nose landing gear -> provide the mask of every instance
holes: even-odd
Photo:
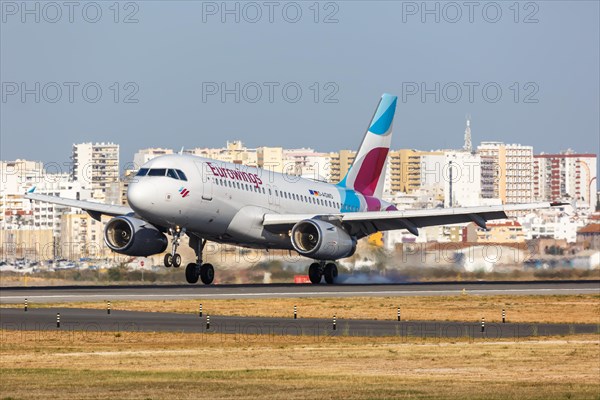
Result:
[[[174,231],[171,227],[169,230],[169,234],[173,236],[172,243],[172,249],[171,253],[166,254],[164,258],[164,265],[168,268],[172,266],[176,268],[180,267],[181,263],[181,256],[176,252],[181,240],[181,235],[186,232],[186,228],[180,229],[178,226]]]

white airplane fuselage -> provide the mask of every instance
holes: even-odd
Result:
[[[257,248],[293,249],[289,234],[273,233],[265,229],[262,223],[264,214],[312,214],[316,215],[368,211],[378,211],[395,209],[391,203],[340,186],[258,168],[224,162],[190,155],[164,155],[151,160],[140,169],[143,176],[138,173],[129,185],[127,196],[131,208],[143,219],[158,226],[181,226],[207,240]],[[169,171],[184,171],[186,181],[176,173]]]

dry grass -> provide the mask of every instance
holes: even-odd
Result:
[[[239,336],[212,334],[140,333],[23,332],[0,331],[0,399],[56,398],[101,399],[107,398],[148,399],[197,399],[259,398],[263,399],[338,398],[356,399],[389,398],[582,399],[600,399],[600,343],[598,335],[516,341],[481,341],[428,339],[313,337]]]
[[[480,296],[468,294],[455,296],[405,297],[304,298],[276,299],[197,300],[133,301],[112,301],[112,309],[163,312],[196,313],[201,302],[204,311],[212,315],[235,316],[292,317],[293,307],[297,304],[299,317],[312,318],[331,318],[334,314],[340,319],[396,319],[397,306],[401,306],[402,320],[465,321],[477,321],[484,316],[488,322],[497,322],[501,320],[501,309],[506,309],[508,322],[541,323],[600,323],[600,295],[523,296],[517,295]],[[86,303],[30,304],[30,307],[75,307],[101,309],[107,307],[105,302],[84,302]],[[6,307],[15,305],[2,305]]]

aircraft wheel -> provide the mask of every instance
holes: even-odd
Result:
[[[325,280],[328,284],[332,284],[335,283],[338,273],[337,267],[335,263],[328,263],[325,267],[324,274]]]
[[[165,267],[169,268],[170,267],[173,265],[173,258],[172,254],[168,253],[169,254],[165,254],[164,259],[164,263]]]
[[[172,259],[172,263],[173,267],[178,268],[180,267],[182,259],[180,255],[181,254],[176,253],[175,254]]]
[[[314,263],[310,265],[309,270],[308,272],[310,281],[314,284],[318,284],[321,282],[322,276],[321,267],[319,263]]]
[[[214,279],[214,269],[212,265],[208,263],[207,264],[203,264],[200,268],[200,278],[204,284],[208,285],[212,283]]]
[[[191,263],[187,265],[185,272],[187,282],[191,284],[194,284],[198,282],[199,276],[198,265],[194,263]]]

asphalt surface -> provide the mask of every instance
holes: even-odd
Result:
[[[592,334],[600,334],[598,324],[537,324],[487,323],[482,333],[481,322],[447,322],[360,320],[336,320],[336,330],[333,329],[333,320],[313,319],[234,317],[210,316],[210,326],[207,326],[207,315],[141,312],[112,310],[110,315],[104,310],[60,308],[29,308],[26,313],[23,308],[1,308],[0,313],[0,327],[4,330],[37,331],[39,341],[44,339],[44,333],[58,330],[84,336],[93,332],[169,332],[235,335],[237,339],[251,341],[266,340],[270,337],[306,335],[319,339],[334,336],[354,336],[367,337],[380,336],[444,338],[466,337],[476,339],[522,338],[553,335]],[[56,325],[57,313],[60,313],[60,328]],[[260,339],[255,335],[264,335]]]
[[[155,285],[133,286],[79,286],[45,287],[10,287],[0,288],[0,304],[22,304],[26,297],[30,303],[47,303],[110,300],[154,300],[273,298],[319,297],[343,297],[432,296],[461,294],[464,288],[469,294],[482,295],[499,295],[503,294],[524,295],[596,294],[600,294],[600,281],[546,281],[516,282],[471,282],[425,283],[329,285],[292,284],[254,285]]]

